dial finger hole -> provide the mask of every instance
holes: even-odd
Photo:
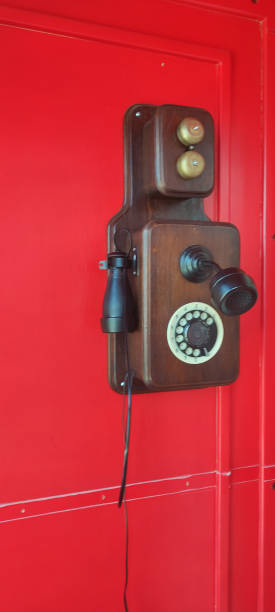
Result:
[[[191,347],[188,347],[186,350],[186,354],[189,356],[191,356],[193,353],[193,351]]]

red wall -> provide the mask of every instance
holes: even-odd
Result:
[[[213,114],[216,130],[216,187],[205,204],[210,218],[233,222],[240,229],[242,267],[255,278],[259,291],[258,304],[241,320],[241,370],[236,384],[224,388],[135,396],[127,494],[129,521],[129,609],[133,612],[247,612],[274,612],[274,544],[275,464],[273,398],[274,289],[272,282],[274,218],[274,82],[275,10],[272,0],[212,0],[103,1],[99,4],[42,1],[0,6],[1,84],[0,192],[1,196],[1,368],[0,457],[1,603],[3,612],[83,610],[122,611],[125,539],[123,512],[116,507],[123,459],[121,398],[108,388],[106,337],[101,333],[99,322],[106,279],[97,262],[106,256],[106,223],[120,208],[123,197],[122,121],[125,110],[133,103],[200,105]]]

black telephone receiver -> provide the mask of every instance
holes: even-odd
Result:
[[[109,334],[108,354],[110,386],[119,393],[128,366],[124,340],[125,333],[128,338],[128,359],[134,374],[132,393],[139,393],[229,384],[235,380],[239,371],[239,316],[249,310],[257,301],[257,291],[253,280],[239,268],[240,250],[239,232],[233,224],[212,221],[205,215],[202,198],[210,194],[214,185],[214,127],[211,115],[205,109],[167,105],[162,106],[136,105],[126,111],[124,123],[125,165],[125,195],[123,207],[110,221],[108,227],[108,258],[103,267],[108,270],[108,281],[103,306],[102,329]]]

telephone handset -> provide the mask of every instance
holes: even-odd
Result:
[[[257,292],[253,280],[239,268],[240,249],[239,232],[233,224],[210,221],[204,211],[202,198],[210,194],[214,184],[214,132],[212,116],[201,108],[166,105],[162,106],[136,105],[127,110],[124,123],[125,167],[125,197],[122,209],[110,221],[108,227],[108,258],[105,266],[108,270],[108,280],[103,307],[102,328],[108,335],[109,382],[114,390],[122,392],[121,384],[127,371],[124,336],[128,336],[128,360],[134,373],[132,392],[139,393],[230,384],[239,374],[239,316],[251,308],[257,300]]]

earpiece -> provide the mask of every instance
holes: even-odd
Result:
[[[236,267],[221,269],[219,265],[215,262],[209,250],[205,247],[198,245],[193,245],[186,248],[180,256],[179,264],[182,275],[189,281],[197,283],[205,281],[212,276],[214,269],[218,267],[218,271],[210,282],[210,290],[213,301],[223,314],[231,316],[235,316],[243,314],[253,307],[257,299],[257,290],[253,279],[240,269]]]
[[[253,307],[257,300],[257,292],[256,287],[252,278],[239,268],[232,267],[220,271],[211,279],[210,288],[213,301],[222,312],[227,315],[234,316],[243,314]]]

